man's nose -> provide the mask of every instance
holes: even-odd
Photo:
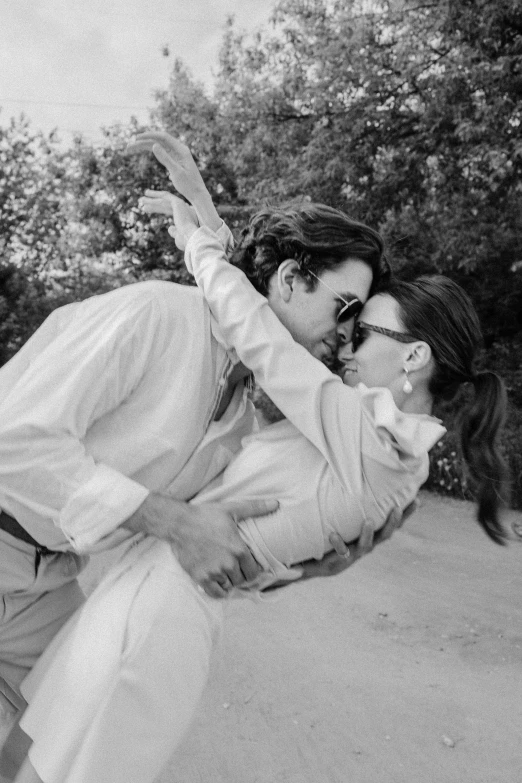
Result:
[[[350,319],[349,321],[338,323],[337,328],[337,336],[338,344],[340,348],[343,346],[350,344],[351,345],[352,338],[354,325],[354,319]]]

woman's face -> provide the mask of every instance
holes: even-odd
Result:
[[[366,331],[362,328],[362,343],[353,352],[351,341],[339,349],[338,358],[345,366],[342,382],[353,387],[360,383],[368,387],[387,387],[393,392],[401,390],[405,380],[404,364],[409,353],[408,343],[400,342],[386,335],[370,331]],[[365,305],[358,319],[358,321],[402,333],[406,332],[399,319],[399,309],[395,299],[385,294],[372,296]],[[351,340],[352,336],[347,334],[345,339]]]

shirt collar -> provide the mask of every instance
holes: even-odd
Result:
[[[390,389],[384,388],[367,389],[363,384],[359,384],[358,388],[363,396],[372,401],[374,424],[377,428],[381,427],[390,433],[401,451],[417,458],[429,451],[447,431],[440,420],[428,414],[421,414],[405,413],[397,408]]]

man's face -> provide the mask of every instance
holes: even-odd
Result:
[[[307,282],[299,276],[297,263],[292,260],[285,261],[271,280],[268,297],[268,302],[280,320],[291,333],[295,340],[305,347],[314,357],[322,361],[328,362],[335,356],[339,337],[337,317],[344,305],[343,299],[349,301],[357,297],[362,303],[367,300],[372,280],[371,268],[363,262],[355,259],[348,259],[332,269],[323,273],[320,278],[325,285],[318,282],[314,291],[307,290]],[[349,324],[343,324],[343,335],[350,328]]]

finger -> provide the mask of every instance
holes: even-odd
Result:
[[[160,132],[148,131],[136,135],[132,141],[128,142],[126,149],[129,153],[137,152],[152,151],[152,147],[156,143],[168,144],[168,140]]]
[[[207,595],[213,598],[222,599],[228,597],[228,593],[217,581],[213,580],[205,580],[200,583],[200,585]]]
[[[234,585],[227,572],[222,575],[214,580],[227,594],[232,588],[233,590]]]
[[[128,143],[124,151],[124,155],[131,155],[143,153],[152,151],[153,141],[135,141]]]
[[[511,529],[513,533],[517,540],[522,540],[522,523],[521,523],[516,520],[511,523]]]
[[[332,533],[329,537],[330,544],[337,554],[338,555],[344,557],[349,556],[350,552],[348,548],[340,535],[336,533]]]
[[[145,189],[145,196],[152,199],[168,199],[175,196],[168,191],[159,191],[151,189]]]
[[[177,139],[167,132],[155,130],[149,130],[136,135],[135,140],[138,142],[149,142],[160,143],[166,146],[171,146],[175,143],[181,144]]]
[[[385,524],[381,530],[381,535],[386,535],[387,531],[390,534],[401,524],[402,520],[402,510],[398,507],[394,507],[390,513],[387,519]]]
[[[186,247],[186,243],[183,234],[178,230],[177,230],[175,226],[169,226],[168,231],[169,235],[173,238],[176,246],[179,250],[184,251]]]
[[[381,543],[389,539],[396,530],[401,527],[403,520],[402,510],[398,507],[394,507],[388,516],[384,526],[374,535],[374,545]]]
[[[262,570],[262,569],[249,550],[248,550],[238,556],[238,561],[240,569],[244,577],[244,581],[249,582],[255,579]]]
[[[358,540],[356,550],[356,558],[361,557],[370,552],[373,548],[375,531],[372,523],[368,521],[364,521],[362,526],[361,533]]]
[[[173,194],[168,194],[168,200],[170,203],[175,217],[177,221],[194,222],[193,217],[195,212],[187,203],[177,196]]]
[[[140,200],[139,205],[141,211],[151,214],[163,214],[168,216],[172,216],[172,210],[169,204],[159,201],[153,200],[149,200],[145,199]]]
[[[404,510],[402,517],[402,523],[413,514],[420,506],[420,501],[416,497]]]
[[[232,503],[226,504],[226,508],[236,520],[247,519],[245,518],[267,515],[276,511],[279,507],[279,502],[276,500],[265,500],[258,499],[254,500],[245,500]]]
[[[300,564],[303,570],[303,578],[327,577],[339,574],[355,562],[358,558],[356,554],[351,553],[346,556],[339,555],[335,552],[331,552],[323,557],[321,561],[310,560]]]
[[[137,137],[137,139],[150,143],[151,141],[159,144],[173,155],[182,159],[189,158],[192,160],[192,155],[188,146],[177,138],[168,133],[159,131],[150,131],[144,133]]]
[[[245,577],[240,567],[238,559],[236,560],[232,566],[226,569],[225,574],[227,580],[234,586],[239,586],[245,582]]]
[[[160,144],[171,151],[181,155],[185,154],[190,149],[177,139],[169,134],[161,131],[147,131],[140,134],[137,134],[133,141],[129,142],[125,150],[125,154],[131,155],[146,152],[152,152],[153,144]]]
[[[157,160],[174,176],[178,171],[182,170],[178,163],[174,159],[166,150],[164,147],[159,144],[153,144],[152,151]]]

